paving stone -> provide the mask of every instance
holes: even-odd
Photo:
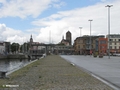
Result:
[[[21,76],[19,75],[14,78],[11,73],[10,78],[6,83],[8,83],[12,82],[12,84],[16,84],[20,86],[18,87],[13,89],[15,90],[113,90],[112,88],[106,85],[102,82],[91,76],[85,72],[76,67],[72,65],[68,62],[61,58],[60,56],[56,55],[50,55],[46,57],[37,61],[38,63],[28,68],[29,70],[24,73],[26,74],[22,74],[21,72]],[[9,88],[9,90],[14,90],[12,89],[14,88]]]

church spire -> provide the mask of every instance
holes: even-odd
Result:
[[[30,43],[33,43],[33,40],[32,35],[31,33]]]

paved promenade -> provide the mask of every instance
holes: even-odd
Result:
[[[76,66],[83,68],[83,69],[88,71],[93,75],[96,77],[97,77],[104,81],[108,81],[106,83],[113,87],[115,90],[120,90],[120,57],[114,56],[115,57],[111,56],[109,60],[108,57],[109,56],[105,56],[102,58],[96,57],[95,59],[93,56],[89,56],[88,54],[88,56],[78,55],[62,55],[61,57],[69,61],[70,62],[74,63]]]
[[[31,64],[9,75],[9,79],[0,79],[0,90],[114,90],[100,81],[96,79],[79,69],[79,68],[72,65],[68,62],[63,59],[59,56],[55,55],[50,55]],[[5,85],[17,85],[15,86],[17,87],[13,86],[15,88],[5,88]]]

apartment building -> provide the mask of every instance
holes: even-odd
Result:
[[[107,55],[108,47],[108,38],[98,38],[98,48],[99,54]]]
[[[90,52],[93,53],[94,51],[96,51],[96,46],[97,46],[96,44],[98,44],[98,43],[96,43],[96,41],[98,38],[100,38],[100,37],[104,37],[104,35],[100,35],[100,36],[88,36],[88,35],[85,35],[81,37],[78,37],[74,40],[74,44],[73,44],[74,50],[75,50],[75,54],[90,54]],[[91,39],[91,40],[90,40]],[[90,42],[91,41],[91,42]]]
[[[110,53],[114,54],[113,53],[120,53],[120,34],[111,34],[106,36],[108,38],[109,37],[110,39],[108,41],[109,41],[108,46],[110,46]],[[108,47],[109,48],[109,47]]]
[[[83,54],[83,50],[85,47],[84,43],[82,42],[84,41],[83,37],[77,37],[74,41],[73,48],[74,46],[75,54]]]

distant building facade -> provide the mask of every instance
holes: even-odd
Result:
[[[10,42],[0,41],[0,54],[4,55],[8,55],[6,54],[10,53]]]
[[[69,55],[74,54],[74,50],[72,45],[67,46],[63,45],[55,45],[54,50],[54,54],[56,54]]]
[[[84,53],[85,47],[84,38],[82,37],[77,37],[74,41],[73,48],[74,46],[75,54],[84,54],[85,52]]]
[[[97,38],[104,37],[103,35],[97,36],[91,36],[85,35],[81,37],[77,37],[74,41],[74,44],[73,44],[75,52],[75,54],[90,54],[90,51],[92,53],[97,50],[99,49],[96,49],[96,45],[98,48],[97,44],[98,46],[98,41],[95,40],[99,39]],[[91,38],[91,44],[90,41],[90,36]],[[90,47],[91,47],[91,48],[90,49]]]
[[[107,55],[108,51],[108,38],[98,38],[98,42],[99,42],[98,48],[99,54]]]
[[[109,41],[108,46],[109,46],[109,42],[110,43],[110,53],[120,53],[120,34],[112,34],[105,36],[108,38],[110,35],[110,39],[107,41]],[[109,47],[108,47],[108,48],[109,48]]]
[[[0,54],[4,54],[5,48],[5,43],[4,42],[0,42]]]
[[[29,51],[29,55],[30,55],[32,59],[36,59],[40,58],[43,54],[49,54],[53,52],[53,49],[54,45],[52,44],[46,44],[37,42],[33,42],[33,39],[31,34],[29,45],[30,43]]]
[[[67,46],[71,45],[70,44],[68,40],[64,39],[64,35],[60,43],[59,44]]]
[[[66,38],[65,40],[63,35],[61,42],[58,44],[63,44],[67,46],[72,45],[72,35],[70,31],[66,32]]]
[[[43,51],[41,46],[38,45],[41,43],[37,42],[33,42],[33,40],[32,35],[31,35],[29,43],[30,44],[29,51],[29,55],[30,55],[32,59],[36,59],[40,57],[41,57],[42,53],[43,54],[42,50]]]
[[[66,38],[65,40],[63,35],[61,42],[55,45],[54,49],[54,53],[57,54],[73,54],[74,53],[74,49],[72,45],[72,35],[70,31],[67,31],[66,34]]]

